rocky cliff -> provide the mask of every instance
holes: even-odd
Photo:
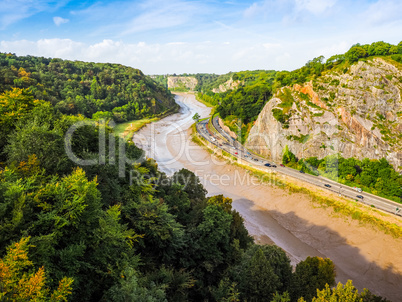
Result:
[[[401,100],[402,82],[402,72],[393,62],[378,58],[374,58],[365,62],[361,61],[342,71],[330,71],[311,82],[291,87],[282,87],[263,108],[249,134],[246,144],[251,150],[275,161],[281,161],[283,147],[287,146],[298,158],[316,156],[321,158],[329,154],[339,153],[344,157],[349,157],[378,159],[385,157],[397,170],[402,170],[402,104]]]
[[[240,84],[240,81],[236,80],[234,81],[232,78],[222,84],[220,84],[218,88],[214,88],[213,87],[212,92],[216,93],[225,92],[229,90],[232,90],[237,89]]]
[[[172,89],[189,90],[194,90],[198,82],[196,78],[194,77],[169,76],[168,79],[168,89]]]

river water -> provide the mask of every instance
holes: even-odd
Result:
[[[222,194],[233,199],[233,207],[241,214],[245,221],[245,226],[259,244],[275,244],[285,250],[294,265],[308,256],[329,257],[334,261],[337,273],[337,281],[344,283],[349,279],[353,279],[353,283],[360,291],[364,287],[369,288],[373,293],[381,295],[393,301],[402,301],[402,260],[399,253],[402,249],[402,240],[393,238],[368,226],[361,225],[355,221],[338,216],[329,209],[315,206],[311,201],[310,197],[302,194],[291,194],[280,188],[262,183],[243,170],[215,157],[191,141],[189,128],[194,122],[191,117],[197,112],[204,118],[210,114],[211,109],[196,101],[193,94],[178,94],[175,101],[182,107],[178,113],[146,126],[134,135],[133,141],[146,152],[147,156],[156,159],[160,170],[170,175],[182,168],[190,169],[198,176],[210,195]]]

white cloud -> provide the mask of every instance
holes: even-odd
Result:
[[[396,21],[402,21],[402,14],[401,16],[402,8],[402,2],[399,0],[378,0],[378,1],[370,5],[367,10],[362,13],[360,17],[365,21],[369,23],[374,25],[378,25],[386,23],[390,23]]]
[[[61,17],[56,16],[52,18],[54,19],[53,20],[56,26],[60,26],[62,24],[68,23],[69,21],[69,19],[65,19]]]
[[[0,41],[0,52],[12,52],[18,55],[32,55],[50,57],[56,57],[73,60],[119,63],[141,69],[147,74],[162,73],[206,72],[225,73],[231,70],[258,69],[265,68],[270,69],[274,68],[268,60],[269,56],[276,56],[282,54],[281,46],[277,44],[261,43],[246,46],[242,43],[235,42],[227,43],[206,41],[193,43],[172,42],[163,44],[142,42],[134,43],[128,43],[106,39],[98,43],[86,44],[67,39],[43,39],[36,41],[21,40],[17,41]]]
[[[322,13],[333,6],[336,2],[336,0],[295,0],[296,9],[297,11],[301,11],[305,10],[317,15]]]
[[[83,43],[73,41],[69,39],[41,39],[37,41],[20,40],[18,41],[0,41],[0,51],[8,52],[12,52],[21,55],[31,55],[49,57],[56,57],[70,59],[74,59],[78,58],[82,56],[82,52],[85,46]]]
[[[269,16],[274,18],[278,18],[288,22],[291,20],[301,20],[306,12],[318,16],[324,13],[336,4],[337,0],[266,0],[259,2],[255,2],[250,6],[244,10],[243,15],[247,18],[252,18],[261,15],[265,17]]]
[[[244,16],[248,18],[249,18],[253,17],[259,13],[260,9],[260,5],[256,2],[253,3],[253,4],[244,11]]]

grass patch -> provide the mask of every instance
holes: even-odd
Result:
[[[160,118],[156,117],[154,118],[146,118],[138,120],[135,120],[123,123],[117,124],[114,128],[114,133],[119,136],[121,136],[126,140],[127,140],[137,131],[149,123],[154,122],[159,120]]]
[[[171,114],[173,114],[177,112],[180,107],[178,106],[174,106],[176,107],[172,108],[165,112],[153,117],[136,120],[134,120],[122,123],[117,124],[113,129],[115,134],[122,137],[126,140],[130,139],[133,135],[136,132],[149,123],[157,121]]]
[[[201,103],[208,107],[213,108],[217,107],[216,106],[210,103],[205,101],[197,95],[196,96],[196,100]]]

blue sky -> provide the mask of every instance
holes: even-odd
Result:
[[[0,0],[0,52],[11,52],[21,55],[32,55],[76,60],[119,63],[141,69],[146,74],[187,73],[205,72],[210,73],[225,73],[231,71],[262,69],[292,70],[302,66],[309,60],[320,55],[329,56],[347,51],[354,43],[369,43],[380,40],[396,44],[402,40],[402,0],[277,0],[245,1],[233,0],[223,1],[213,0],[199,1],[177,0],[109,1],[90,1]]]

